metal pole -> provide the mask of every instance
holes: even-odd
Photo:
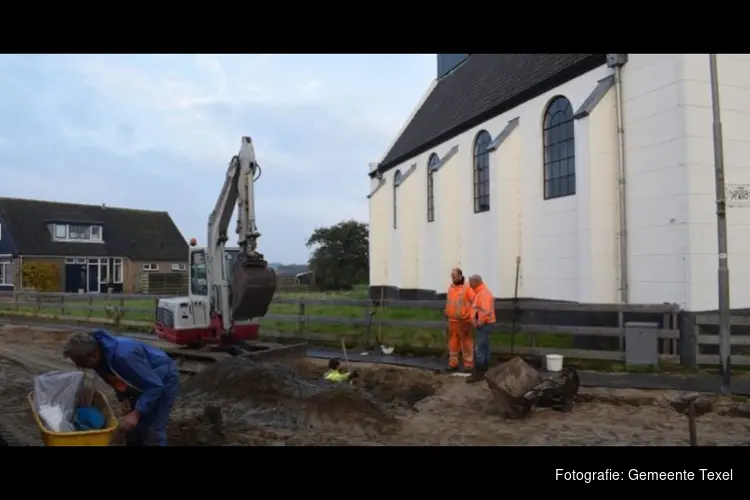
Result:
[[[690,400],[688,408],[689,432],[690,447],[697,446],[697,440],[696,419],[695,404],[695,400]]]
[[[721,381],[721,394],[730,394],[730,365],[731,353],[730,324],[731,320],[730,301],[730,289],[728,259],[725,189],[722,126],[720,116],[720,106],[717,61],[717,54],[710,54],[710,80],[713,116],[713,137],[715,172],[716,206],[718,247],[718,293]]]
[[[621,305],[628,303],[628,276],[627,215],[625,157],[623,106],[622,83],[622,66],[614,66],[616,101],[616,110],[618,145],[618,178],[619,230],[619,261],[620,301]],[[622,329],[619,338],[619,351],[625,351],[624,320],[624,313],[622,307],[618,312],[618,326]]]

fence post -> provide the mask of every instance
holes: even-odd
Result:
[[[369,305],[365,305],[364,310],[365,323],[363,326],[363,331],[361,339],[361,347],[366,350],[370,348],[371,336],[372,319],[372,315]]]
[[[700,331],[700,326],[695,323],[695,314],[687,311],[681,311],[678,316],[679,330],[680,331],[679,346],[680,364],[687,368],[696,369],[698,365],[697,361],[699,352],[699,348],[698,339]]]
[[[91,318],[93,311],[93,296],[89,294],[88,297],[88,306],[87,317],[90,318]]]
[[[65,315],[65,308],[64,310],[65,304],[65,295],[62,295],[61,298],[61,306],[60,315],[63,316]]]
[[[299,338],[305,338],[305,319],[306,313],[305,304],[302,299],[299,299],[298,306],[297,334]]]

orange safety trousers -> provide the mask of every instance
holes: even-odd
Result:
[[[474,345],[471,333],[472,325],[470,321],[454,320],[448,320],[448,334],[449,366],[452,368],[457,368],[459,364],[459,358],[462,354],[464,368],[470,369],[474,367]]]

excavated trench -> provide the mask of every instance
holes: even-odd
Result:
[[[397,416],[411,411],[417,402],[433,394],[438,384],[430,375],[416,372],[405,375],[403,371],[386,368],[365,371],[355,385],[330,383],[321,379],[323,369],[306,359],[290,364],[262,363],[233,357],[215,364],[185,382],[170,421],[169,442],[176,445],[326,444],[374,444],[384,437],[399,432],[401,425]]]

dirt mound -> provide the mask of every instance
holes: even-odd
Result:
[[[196,375],[184,385],[183,393],[173,414],[173,426],[178,442],[185,444],[221,444],[225,441],[240,444],[267,443],[276,439],[284,442],[307,431],[320,434],[318,441],[324,441],[325,430],[344,430],[348,433],[373,438],[380,434],[395,431],[399,426],[391,409],[366,392],[346,384],[335,384],[319,379],[313,380],[302,377],[292,367],[280,364],[259,362],[240,358],[232,358],[216,364]]]

